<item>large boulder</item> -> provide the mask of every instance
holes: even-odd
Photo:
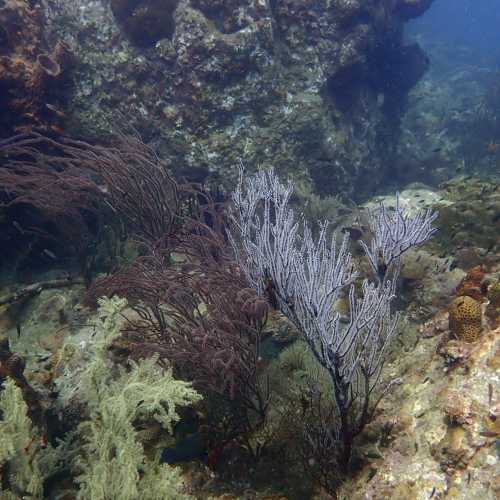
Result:
[[[429,61],[418,46],[405,46],[402,35],[405,21],[429,8],[432,0],[177,0],[114,0],[111,4],[85,0],[58,0],[56,9],[46,11],[52,33],[70,42],[79,54],[81,62],[70,116],[73,131],[102,133],[121,120],[122,124],[132,124],[166,156],[183,175],[198,181],[232,182],[240,159],[251,167],[272,165],[293,176],[305,192],[361,197],[382,183],[390,168],[390,160],[406,95],[426,70]]]

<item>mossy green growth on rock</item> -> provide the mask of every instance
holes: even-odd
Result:
[[[122,298],[99,299],[98,321],[93,335],[83,347],[83,351],[91,353],[91,357],[80,357],[78,347],[68,343],[64,348],[64,370],[62,388],[68,397],[60,397],[61,411],[70,410],[75,403],[89,410],[88,416],[76,429],[67,433],[56,448],[48,444],[42,448],[38,430],[32,425],[21,390],[9,379],[0,395],[0,499],[5,500],[24,498],[45,498],[44,483],[64,467],[66,472],[74,475],[79,486],[76,498],[84,500],[134,500],[138,499],[153,500],[186,499],[190,497],[182,492],[183,483],[178,469],[160,462],[159,456],[147,459],[135,424],[155,420],[171,434],[174,424],[179,420],[178,407],[193,404],[202,398],[189,383],[173,379],[172,370],[160,367],[155,357],[118,367],[109,359],[109,346],[120,333],[122,313],[127,304]]]
[[[120,331],[120,313],[126,305],[126,300],[116,299],[101,299],[99,313],[102,323],[96,335],[95,356],[82,375],[82,384],[78,396],[81,401],[87,403],[90,409],[90,419],[80,424],[78,430],[84,440],[83,453],[76,461],[80,474],[77,479],[81,487],[76,498],[101,500],[113,498],[118,500],[153,499],[163,500],[190,498],[181,492],[182,482],[177,468],[159,463],[159,456],[153,461],[147,461],[134,424],[138,420],[144,418],[154,418],[171,433],[173,424],[178,420],[177,407],[192,404],[202,398],[188,383],[174,379],[171,370],[165,370],[157,364],[157,359],[153,358],[130,364],[127,370],[121,366],[115,379],[110,376],[107,348]]]

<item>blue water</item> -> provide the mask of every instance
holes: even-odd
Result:
[[[500,69],[500,0],[435,0],[434,4],[425,14],[408,25],[408,34],[418,39],[420,43],[430,51],[432,56],[432,49],[428,45],[437,44],[446,46],[450,64],[467,62],[484,64]]]

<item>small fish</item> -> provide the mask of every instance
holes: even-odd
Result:
[[[18,339],[21,335],[21,324],[22,323],[18,322],[16,324],[16,329],[18,337]]]
[[[350,226],[348,227],[343,227],[340,231],[344,234],[349,234],[349,237],[354,241],[358,241],[363,236],[365,227],[361,226]]]
[[[57,125],[54,124],[50,126],[50,129],[54,132],[60,135],[64,135],[65,134],[65,130],[61,127]]]
[[[388,267],[381,252],[379,252],[379,254],[377,262],[377,274],[380,281],[380,282],[384,282]]]
[[[49,110],[53,112],[54,114],[60,118],[65,118],[65,113],[57,108],[57,107],[51,104],[47,103],[46,106]]]
[[[352,211],[352,209],[346,208],[339,208],[337,211],[338,215],[343,216],[350,214]]]
[[[110,203],[106,200],[104,200],[104,203],[109,206],[109,207],[113,212],[118,213],[115,207]]]
[[[487,153],[493,155],[500,151],[500,143],[498,143],[491,141],[487,146]]]
[[[23,229],[20,224],[16,221],[13,221],[12,223],[15,228],[22,234],[24,235],[25,233]]]
[[[439,147],[434,149],[433,148],[432,153],[437,153],[443,150],[441,149],[443,148]]]
[[[483,431],[479,432],[480,435],[484,437],[497,437],[499,433],[498,432],[486,430],[487,431]]]
[[[47,249],[44,249],[42,253],[44,254],[53,260],[57,260],[57,256],[54,253]]]

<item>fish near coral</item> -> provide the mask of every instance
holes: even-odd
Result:
[[[467,342],[473,342],[477,340],[481,334],[482,328],[482,315],[481,304],[469,296],[459,296],[452,301],[449,310],[449,325],[452,335],[459,340]]]

